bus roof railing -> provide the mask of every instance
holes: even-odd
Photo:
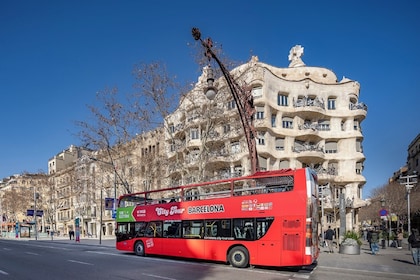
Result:
[[[286,178],[283,182],[270,182],[262,183],[253,187],[237,186],[233,183],[242,181],[251,180],[262,181],[266,178],[275,177],[291,177],[295,170],[289,169],[282,169],[284,170],[264,171],[258,172],[252,175],[240,177],[224,179],[214,181],[192,184],[181,186],[153,190],[128,194],[120,196],[119,202],[127,202],[136,203],[136,205],[163,203],[182,201],[208,199],[251,194],[256,194],[274,192],[281,192],[293,190],[293,179]],[[149,195],[167,192],[178,192],[161,197],[150,198]],[[211,191],[211,186],[220,187],[224,187],[227,189],[216,191]],[[202,187],[207,189],[211,192],[203,192],[198,189]],[[243,188],[234,188],[236,187],[241,187]],[[193,193],[192,191],[198,191]]]

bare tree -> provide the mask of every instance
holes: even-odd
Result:
[[[92,119],[88,121],[79,121],[75,123],[81,128],[77,134],[83,144],[98,151],[96,160],[105,163],[102,167],[112,169],[119,181],[118,186],[122,185],[125,193],[130,193],[133,189],[128,182],[133,181],[135,176],[140,173],[140,167],[133,164],[133,162],[140,162],[136,153],[136,146],[140,144],[141,138],[137,137],[152,129],[160,128],[165,118],[177,103],[176,101],[179,97],[179,91],[174,91],[177,87],[173,78],[169,76],[164,65],[159,63],[144,64],[135,65],[133,72],[136,79],[135,92],[124,96],[120,94],[117,88],[106,89],[97,93],[97,105],[89,105],[88,108],[92,115]],[[148,161],[147,166],[154,165]]]
[[[407,193],[405,186],[393,181],[392,183],[386,184],[373,190],[370,205],[361,208],[360,213],[360,220],[370,220],[379,223],[380,219],[379,211],[383,208],[390,213],[397,215],[399,223],[398,222],[398,227],[407,223],[408,208]],[[410,210],[413,215],[420,213],[420,192],[417,188],[413,190],[410,195]]]

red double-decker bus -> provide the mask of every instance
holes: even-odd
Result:
[[[269,266],[303,266],[312,264],[319,256],[318,240],[318,217],[317,176],[311,169],[303,168],[295,170],[288,169],[282,170],[258,172],[253,175],[216,181],[125,195],[121,196],[117,210],[116,247],[119,250],[135,252],[138,256],[158,255],[226,262],[235,267],[246,267],[250,265]]]

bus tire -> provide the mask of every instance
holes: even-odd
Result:
[[[135,243],[134,250],[136,255],[139,256],[145,256],[145,250],[144,245],[142,241],[139,241]]]
[[[247,249],[242,246],[235,246],[229,251],[228,258],[229,262],[233,267],[240,268],[244,268],[248,266],[249,264],[249,253]]]

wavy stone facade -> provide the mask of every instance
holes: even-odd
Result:
[[[310,167],[317,171],[321,191],[324,198],[324,229],[327,224],[338,224],[337,208],[339,195],[344,192],[346,200],[346,229],[351,229],[357,225],[357,210],[362,204],[362,189],[366,181],[362,173],[365,158],[362,147],[363,137],[361,125],[367,114],[367,106],[359,102],[360,86],[358,82],[345,78],[339,81],[333,71],[324,68],[306,66],[301,59],[303,48],[299,45],[291,49],[289,57],[290,65],[286,68],[279,68],[258,61],[258,57],[253,57],[249,62],[234,69],[231,73],[240,83],[251,87],[254,99],[255,111],[254,125],[257,131],[256,138],[260,169],[265,170]],[[177,110],[166,119],[168,130],[166,136],[167,154],[172,164],[168,169],[168,176],[171,180],[171,184],[184,184],[202,180],[208,180],[249,173],[249,159],[243,133],[238,118],[238,114],[223,78],[216,79],[215,83],[219,90],[218,98],[213,101],[208,101],[202,92],[206,85],[206,68],[195,87],[181,102]],[[177,162],[186,162],[182,166]]]

